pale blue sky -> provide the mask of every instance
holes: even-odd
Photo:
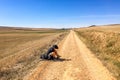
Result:
[[[96,24],[94,25],[111,24],[119,24],[120,22],[120,0],[0,0],[0,25],[3,26],[9,26],[28,27],[38,27],[43,28],[47,27],[52,28],[62,28],[77,27],[81,27]]]

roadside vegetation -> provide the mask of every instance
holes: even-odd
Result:
[[[86,28],[76,29],[76,32],[80,38],[87,46],[103,63],[108,69],[112,74],[114,76],[119,80],[120,80],[120,25],[112,25],[112,26],[96,27],[92,27]]]
[[[23,80],[24,76],[34,69],[40,62],[39,56],[47,50],[50,46],[54,44],[58,44],[66,35],[68,31],[67,30],[51,29],[34,30],[24,29],[8,29],[10,30],[5,29],[1,29],[0,32],[0,80]]]

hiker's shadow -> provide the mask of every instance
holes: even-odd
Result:
[[[60,62],[67,61],[71,61],[71,59],[60,58],[58,59],[52,60],[54,61],[57,62],[55,61]]]

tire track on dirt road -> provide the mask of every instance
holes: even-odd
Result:
[[[38,66],[33,74],[33,75],[28,76],[28,80],[116,80],[110,73],[102,64],[90,51],[85,45],[78,37],[75,33],[74,31],[70,31],[69,35],[60,43],[60,50],[59,48],[58,52],[62,57],[63,60],[59,61],[48,61],[43,63],[43,65]]]

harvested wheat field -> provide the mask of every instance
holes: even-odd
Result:
[[[86,45],[97,57],[98,58],[102,61],[103,65],[107,67],[107,69],[118,79],[116,80],[120,80],[120,25],[118,24],[114,24],[112,25],[108,25],[100,26],[90,27],[86,28],[76,29],[76,32],[79,37]]]
[[[113,54],[118,56],[113,57],[112,51],[111,51],[107,53],[107,49],[104,51],[102,50],[103,46],[111,46],[111,43],[110,45],[102,45],[105,43],[99,42],[99,43],[95,41],[105,41],[107,37],[112,37],[119,33],[113,32],[114,33],[105,30],[103,34],[103,29],[99,29],[98,33],[97,34],[97,29],[89,28],[81,28],[83,29],[78,29],[67,31],[69,30],[50,30],[44,31],[40,34],[38,30],[36,34],[33,30],[33,33],[25,33],[21,32],[17,34],[15,33],[10,33],[1,33],[1,37],[6,36],[8,37],[4,38],[1,38],[1,44],[4,42],[3,47],[7,49],[1,49],[2,53],[0,53],[0,79],[3,80],[114,80],[118,79],[119,80],[119,76],[116,76],[120,73],[115,71],[116,70],[119,70],[117,66],[115,68],[114,65],[116,64],[112,64],[112,59],[117,61],[119,59],[118,55],[119,51]],[[60,56],[61,54],[61,58],[62,59],[53,61],[47,60],[48,61],[41,60],[39,59],[39,55],[44,52],[50,47],[50,45],[57,43],[59,47],[58,52]],[[12,42],[13,39],[14,43],[11,43],[8,47],[7,42],[5,47],[4,45],[5,44],[4,40]],[[104,35],[105,39],[100,40],[103,36],[101,35]],[[92,49],[99,51],[99,53],[98,53]],[[11,39],[13,36],[17,38]],[[90,35],[98,35],[94,37]],[[25,38],[23,42],[21,38]],[[116,69],[112,71],[111,70],[111,65],[113,70],[114,69]],[[108,36],[109,33],[111,33],[111,36]],[[93,40],[93,43],[88,42]],[[98,39],[99,37],[100,35],[100,39]],[[108,51],[112,49],[110,47],[110,49]],[[34,35],[34,38],[30,38],[33,37]],[[117,40],[117,35],[116,38]],[[106,43],[107,44],[108,40]]]
[[[15,28],[0,28],[0,80],[23,80],[23,77],[35,68],[38,64],[40,62],[39,59],[40,54],[45,52],[52,44],[58,44],[61,39],[66,35],[66,31],[64,30],[45,29],[39,29],[35,30],[31,29]]]

